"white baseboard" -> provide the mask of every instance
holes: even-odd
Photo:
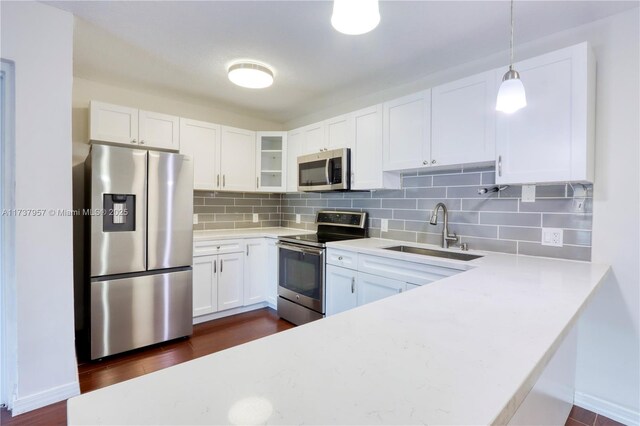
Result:
[[[253,305],[245,306],[209,314],[207,314],[193,318],[193,323],[194,325],[213,320],[229,316],[247,312],[268,307],[272,307],[269,303],[265,302],[260,302]]]
[[[588,410],[602,415],[611,419],[622,423],[629,426],[640,426],[640,413],[591,395],[576,391],[574,397],[574,404]]]
[[[75,381],[51,389],[24,397],[19,397],[13,400],[12,407],[12,417],[21,414],[58,402],[62,401],[80,394],[79,381]]]

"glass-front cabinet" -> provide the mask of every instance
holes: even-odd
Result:
[[[286,171],[285,164],[287,157],[286,152],[287,132],[257,132],[256,179],[256,187],[259,192],[286,192]]]

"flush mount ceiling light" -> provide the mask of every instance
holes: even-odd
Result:
[[[331,20],[333,27],[339,32],[350,35],[358,35],[366,33],[374,29],[380,21],[378,0],[334,0],[333,14]]]
[[[514,27],[513,8],[514,1],[511,0],[511,26],[510,49],[510,65],[508,70],[503,77],[503,80],[499,89],[496,106],[496,110],[507,113],[512,113],[526,106],[527,104],[525,90],[518,72],[513,69],[513,59],[514,55],[513,40]]]
[[[228,77],[230,81],[239,86],[247,88],[257,89],[269,87],[273,84],[274,78],[273,72],[269,67],[264,64],[250,61],[235,62],[228,68]]]

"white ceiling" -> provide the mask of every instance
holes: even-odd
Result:
[[[279,122],[285,122],[327,106],[327,102],[337,103],[416,80],[430,73],[508,49],[509,2],[503,1],[380,1],[381,23],[374,31],[358,37],[339,34],[331,26],[332,1],[220,1],[196,2],[81,1],[75,2],[49,2],[53,6],[67,10],[81,18],[76,25],[74,52],[74,72],[76,76],[109,83],[202,98],[216,104]],[[608,16],[638,6],[638,1],[519,1],[515,3],[516,27],[516,45]],[[225,75],[228,64],[239,57],[265,61],[275,69],[276,78],[273,87],[261,90],[244,89],[231,84]]]

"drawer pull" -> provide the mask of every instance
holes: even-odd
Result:
[[[353,294],[355,291],[355,277],[352,277],[351,286],[351,293]]]
[[[341,257],[340,255],[338,258],[339,261],[342,261],[343,259],[342,255]]]

